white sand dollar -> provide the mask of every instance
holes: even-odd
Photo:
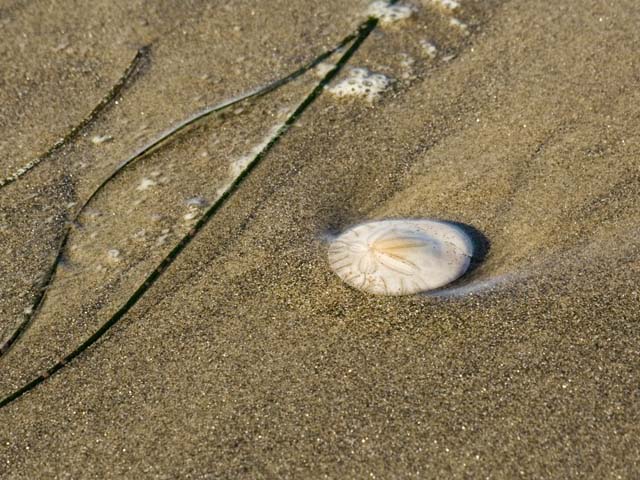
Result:
[[[439,288],[460,277],[468,269],[473,251],[473,245],[471,239],[463,229],[451,223],[433,220],[408,220],[388,220],[369,222],[349,228],[331,241],[328,253],[329,264],[336,274],[344,281],[355,288],[374,294],[399,295],[411,294]]]

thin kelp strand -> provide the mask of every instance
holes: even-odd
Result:
[[[123,74],[102,99],[94,108],[89,115],[71,129],[65,136],[60,139],[44,153],[29,162],[4,179],[0,179],[0,188],[4,187],[14,182],[26,174],[63,147],[75,139],[79,133],[95,119],[114,99],[118,97],[126,84],[133,78],[135,73],[139,70],[142,60],[148,57],[150,46],[146,46],[139,49],[127,68]]]
[[[119,309],[92,335],[74,350],[43,373],[16,391],[10,394],[0,401],[0,408],[4,407],[34,388],[61,369],[95,343],[134,306],[172,263],[206,224],[224,205],[228,199],[238,188],[242,182],[258,165],[266,155],[277,142],[324,90],[327,85],[340,71],[358,49],[378,23],[377,19],[370,18],[359,27],[357,33],[348,37],[353,39],[353,43],[341,57],[333,69],[331,69],[289,117],[273,137],[211,206],[207,210],[190,231],[180,241],[136,290],[123,306]]]
[[[192,115],[161,133],[152,141],[123,161],[107,176],[100,183],[85,200],[76,211],[58,245],[56,256],[41,283],[29,313],[24,318],[6,341],[0,347],[0,358],[4,355],[18,340],[38,314],[45,300],[47,291],[55,278],[55,274],[67,244],[73,226],[78,224],[79,217],[89,204],[107,184],[131,165],[145,157],[175,137],[179,133],[214,114],[241,102],[265,95],[293,81],[316,66],[357,38],[355,33],[344,38],[333,48],[321,54],[300,68],[286,76],[264,86],[256,88],[244,94],[206,108]]]

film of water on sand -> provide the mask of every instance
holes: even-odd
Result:
[[[0,1],[0,479],[67,478],[420,478],[636,478],[640,477],[640,70],[640,4],[636,1],[449,0],[359,1],[262,0],[208,1]]]

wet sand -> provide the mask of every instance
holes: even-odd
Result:
[[[408,20],[375,27],[331,84],[347,75],[350,67],[364,67],[396,80],[373,104],[361,98],[337,98],[325,90],[305,110],[130,310],[70,362],[59,362],[105,324],[198,221],[238,172],[322,80],[316,68],[268,95],[248,100],[210,117],[121,172],[94,197],[71,230],[64,254],[42,307],[9,350],[0,357],[0,398],[6,398],[55,365],[65,363],[56,373],[0,409],[0,478],[635,478],[640,473],[639,308],[640,240],[638,66],[638,2],[465,1],[455,13],[415,0],[416,12]],[[21,178],[0,190],[0,343],[22,325],[72,215],[110,171],[158,134],[191,114],[286,75],[339,43],[366,19],[367,2],[242,1],[225,4],[158,2],[151,9],[140,2],[96,2],[88,16],[86,4],[17,2],[1,4],[0,179],[41,154],[87,116],[123,73],[140,47],[149,45],[149,53],[118,96],[78,136]],[[401,297],[370,296],[346,286],[332,273],[326,261],[327,237],[363,220],[400,217],[445,219],[474,227],[487,241],[472,271],[453,285],[432,294]],[[420,43],[423,39],[439,46],[434,59]],[[468,33],[449,22],[452,16],[468,24]],[[337,62],[344,49],[327,60]]]

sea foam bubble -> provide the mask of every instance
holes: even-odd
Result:
[[[369,6],[367,12],[368,15],[379,19],[380,23],[387,24],[406,19],[410,17],[414,12],[414,8],[410,5],[398,4],[392,4],[387,1],[374,1]]]
[[[371,102],[378,98],[384,91],[388,89],[393,82],[393,79],[381,73],[373,72],[365,68],[358,67],[350,70],[348,76],[327,90],[332,94],[339,97],[353,96],[362,97]]]

